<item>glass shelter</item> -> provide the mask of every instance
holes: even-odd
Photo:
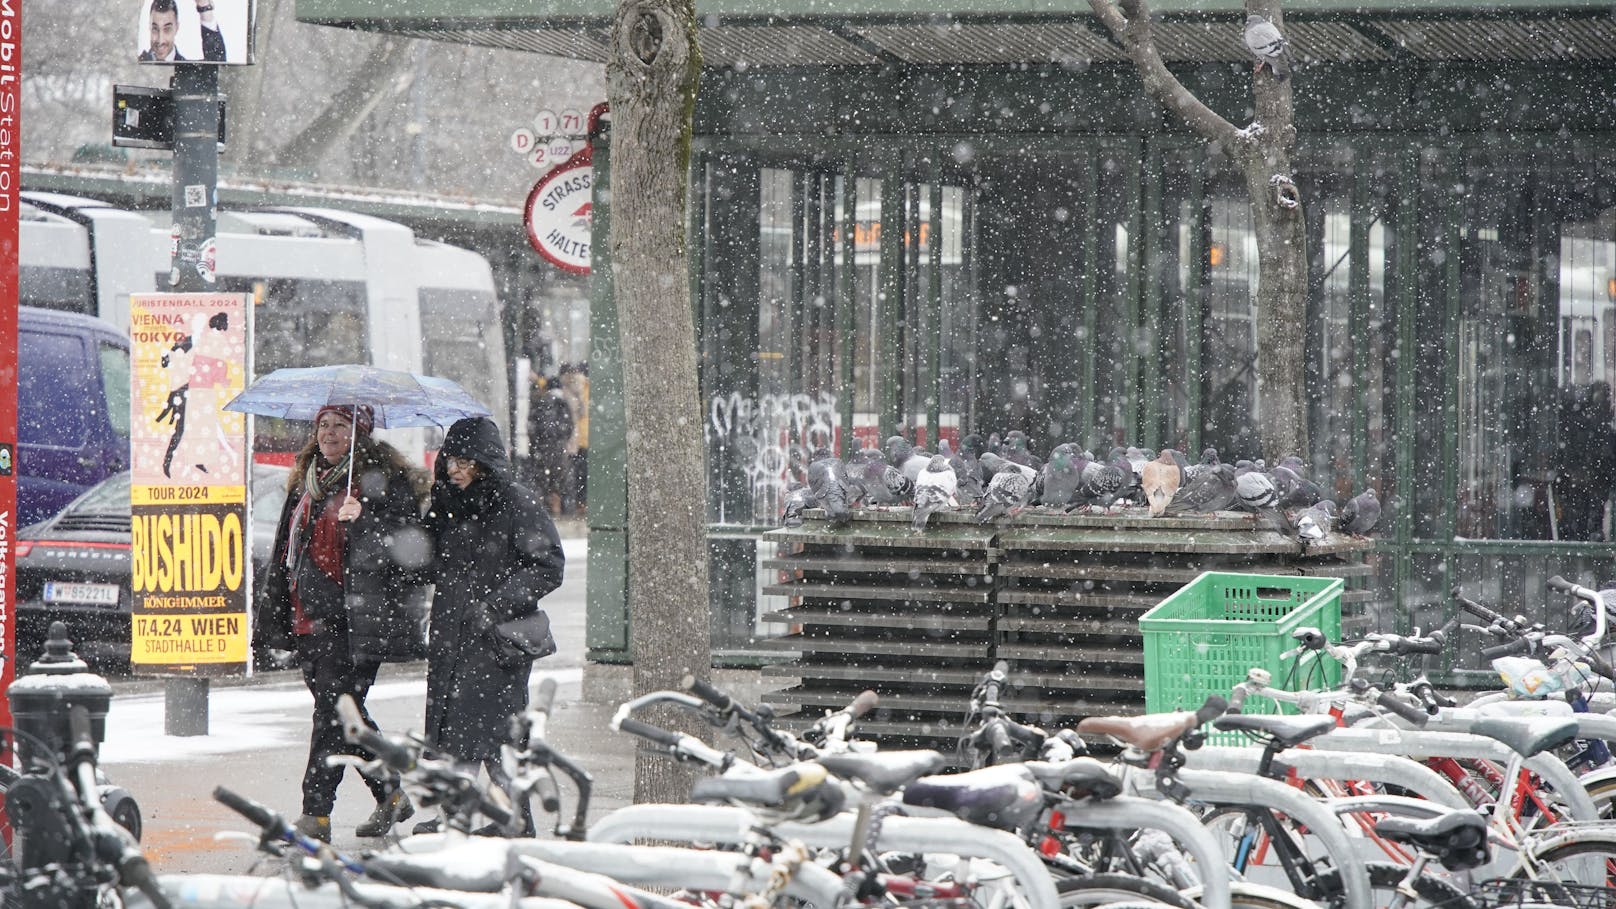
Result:
[[[1021,429],[1041,454],[1056,444],[1216,447],[1225,460],[1291,454],[1261,451],[1254,290],[1258,277],[1250,201],[1240,172],[1142,93],[1138,74],[1083,4],[955,2],[936,10],[897,0],[788,1],[765,17],[740,0],[714,0],[699,8],[704,59],[690,174],[692,286],[704,370],[717,650],[740,656],[758,631],[757,535],[777,522],[783,495],[817,447],[843,452],[900,433],[921,444]],[[1307,219],[1310,289],[1304,320],[1310,449],[1297,455],[1338,500],[1373,485],[1388,506],[1377,547],[1377,621],[1388,630],[1441,625],[1453,585],[1515,611],[1566,610],[1542,585],[1553,573],[1600,585],[1616,580],[1611,491],[1616,482],[1611,386],[1616,376],[1616,25],[1607,3],[1454,3],[1410,13],[1406,5],[1293,0],[1284,6],[1284,28],[1304,66],[1293,78],[1298,140],[1293,159]],[[611,3],[575,0],[554,17],[492,13],[443,32],[419,1],[299,0],[300,19],[604,60]],[[1251,64],[1241,45],[1241,3],[1157,2],[1156,42],[1181,81],[1237,125],[1251,117]],[[591,590],[592,647],[603,658],[626,651],[620,602]],[[592,516],[592,562],[625,554],[611,511]],[[595,326],[612,326],[609,290],[595,295]],[[591,476],[591,506],[613,480]],[[612,404],[596,394],[598,428]]]

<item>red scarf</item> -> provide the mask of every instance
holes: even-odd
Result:
[[[316,502],[306,489],[293,515],[293,526],[301,531],[293,536],[293,545],[299,545],[301,538],[307,541],[301,557],[312,560],[313,565],[339,586],[344,585],[344,569],[347,525],[337,520],[337,514],[347,497],[347,491],[339,487],[329,491],[324,498]],[[306,616],[299,598],[294,588],[291,598],[293,610],[293,633],[299,635],[312,634],[315,630],[312,622]],[[310,522],[308,518],[317,507],[320,514]],[[335,477],[338,471],[333,469],[327,473]],[[345,464],[340,468],[345,471]]]

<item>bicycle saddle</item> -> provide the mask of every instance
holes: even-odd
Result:
[[[1559,747],[1575,738],[1577,731],[1577,722],[1571,718],[1514,718],[1490,717],[1476,720],[1467,730],[1472,733],[1495,739],[1525,757],[1530,757],[1544,751]]]
[[[803,791],[824,781],[825,769],[817,765],[802,765],[766,771],[762,776],[736,777],[706,777],[695,780],[691,792],[690,800],[703,802],[720,801],[734,801],[756,806],[772,808],[782,806],[793,793]]]
[[[1488,861],[1487,821],[1477,812],[1467,809],[1450,811],[1433,818],[1417,818],[1394,816],[1381,819],[1373,827],[1377,834],[1390,840],[1410,845],[1420,850],[1435,854],[1447,870],[1456,871],[1479,867]]]
[[[941,769],[947,761],[941,753],[931,750],[914,750],[910,751],[892,751],[863,754],[850,753],[820,757],[818,762],[835,775],[860,782],[872,790],[884,794],[891,794],[916,779]]]
[[[1198,726],[1197,715],[1189,710],[1170,713],[1151,714],[1133,717],[1102,716],[1084,718],[1077,726],[1078,732],[1105,735],[1146,752],[1156,752]]]
[[[1023,764],[1048,791],[1059,790],[1069,797],[1076,799],[1091,798],[1098,801],[1112,798],[1121,793],[1122,785],[1105,764],[1090,757],[1079,757],[1064,762],[1054,763],[1036,761]]]
[[[1215,720],[1213,724],[1216,729],[1224,731],[1246,731],[1258,733],[1272,738],[1282,748],[1290,748],[1337,727],[1335,719],[1325,715],[1294,716],[1273,715],[1229,714]]]
[[[1022,765],[1006,764],[953,775],[923,777],[912,782],[904,788],[902,799],[905,804],[947,811],[964,820],[987,827],[1016,831],[1036,820],[1043,807],[1043,790],[1032,773]]]

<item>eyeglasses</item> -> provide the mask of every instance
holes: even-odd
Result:
[[[477,463],[474,459],[449,456],[445,459],[447,468],[453,470],[461,470],[470,471],[475,469]]]

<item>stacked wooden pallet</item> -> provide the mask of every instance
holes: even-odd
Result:
[[[1137,618],[1204,570],[1358,578],[1373,572],[1361,559],[1372,543],[1337,535],[1306,549],[1287,537],[1257,528],[1252,516],[1238,513],[1154,519],[1141,509],[1117,515],[1022,514],[998,525],[975,525],[966,513],[936,515],[926,533],[912,531],[907,509],[864,510],[840,529],[812,517],[800,527],[773,530],[764,538],[779,545],[779,554],[764,563],[782,574],[764,593],[789,598],[789,607],[765,616],[789,629],[769,643],[791,657],[763,671],[795,683],[767,698],[782,712],[813,716],[842,706],[867,687],[881,694],[881,707],[860,728],[883,741],[937,747],[957,737],[972,687],[997,659],[1010,662],[1015,687],[1002,703],[1019,719],[1055,728],[1087,715],[1138,713],[1144,706],[1142,650]],[[1343,603],[1365,600],[1370,590],[1348,590]]]

